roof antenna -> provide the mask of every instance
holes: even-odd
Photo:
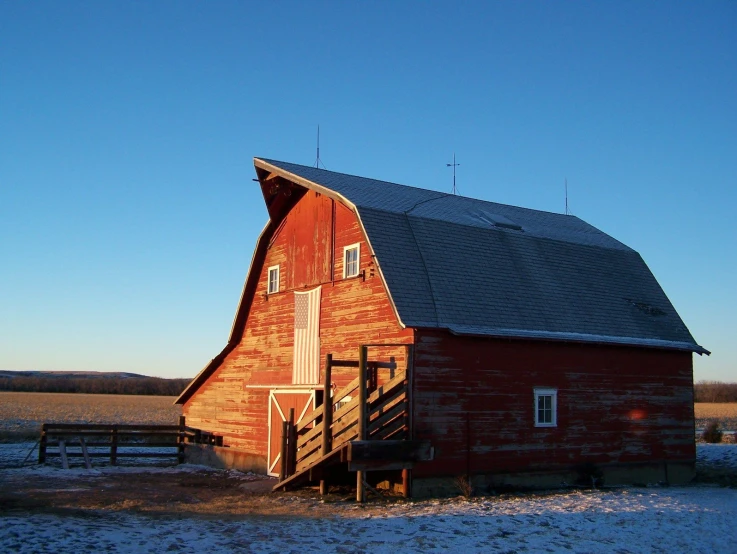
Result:
[[[456,170],[455,168],[461,164],[456,163],[456,161],[455,152],[453,155],[453,163],[451,164],[446,164],[447,167],[453,167],[453,185],[452,194],[455,195],[459,193],[457,193],[456,182]]]
[[[569,209],[568,206],[568,194],[567,181],[567,177],[565,180],[565,215],[570,215]]]
[[[316,159],[314,167],[316,168],[320,168],[321,163],[323,167],[321,168],[326,169],[320,158],[320,128],[318,124],[317,131],[317,150]]]

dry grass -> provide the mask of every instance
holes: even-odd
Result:
[[[45,393],[7,392],[0,391],[0,438],[11,439],[37,437],[42,423],[109,423],[132,424],[177,424],[182,407],[173,405],[175,397],[149,396]]]
[[[708,422],[716,420],[722,430],[734,431],[737,430],[737,403],[695,403],[696,428],[701,429],[705,428]]]

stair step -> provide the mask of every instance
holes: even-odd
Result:
[[[350,443],[346,443],[318,459],[308,467],[301,470],[288,477],[273,487],[272,491],[277,491],[281,489],[286,490],[286,487],[291,486],[306,480],[310,480],[310,472],[321,467],[342,461],[345,457],[345,453]]]

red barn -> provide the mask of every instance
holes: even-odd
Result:
[[[509,206],[256,157],[254,163],[270,219],[259,237],[227,345],[196,377],[179,398],[188,424],[221,437],[222,446],[191,447],[190,451],[216,463],[279,476],[282,488],[320,481],[323,486],[359,470],[359,484],[403,484],[405,493],[425,495],[457,491],[458,477],[468,479],[477,490],[510,486],[551,486],[594,478],[609,483],[658,482],[682,483],[691,480],[695,462],[692,353],[709,353],[697,344],[638,253],[576,217]]]

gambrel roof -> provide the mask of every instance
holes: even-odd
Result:
[[[516,207],[273,160],[253,158],[270,219],[259,238],[227,345],[193,380],[175,402],[183,403],[209,378],[241,339],[268,245],[283,218],[307,190],[313,190],[343,203],[356,212],[401,326],[416,328],[439,328],[460,335],[628,345],[710,353],[697,344],[640,255],[633,250],[577,217]]]
[[[531,210],[273,160],[255,158],[255,166],[268,174],[335,197],[356,210],[402,324],[408,327],[447,329],[454,334],[607,343],[665,348],[707,353],[693,338],[651,272],[637,252],[575,216]]]

